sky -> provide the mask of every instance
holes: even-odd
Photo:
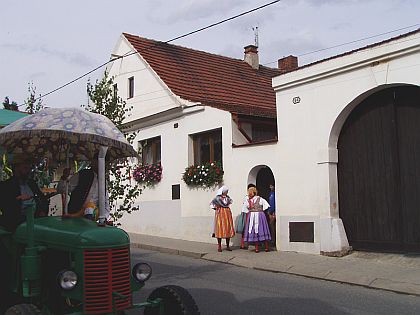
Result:
[[[108,61],[121,32],[125,32],[156,40],[165,41],[238,14],[270,2],[270,0],[78,0],[67,1],[46,0],[1,0],[0,47],[0,100],[7,96],[21,105],[28,96],[28,84],[32,82],[37,94],[45,94]],[[254,27],[258,27],[259,58],[261,64],[276,68],[278,59],[290,55],[299,55],[299,66],[386,39],[420,28],[420,0],[283,0],[278,3],[204,31],[173,42],[174,44],[243,60],[243,47],[254,43]],[[104,68],[44,98],[43,105],[50,107],[77,107],[88,102],[86,88],[87,81],[95,82],[103,73]],[[383,33],[388,34],[321,52],[303,55],[307,53]]]

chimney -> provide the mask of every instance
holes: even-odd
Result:
[[[292,55],[285,57],[278,60],[278,67],[282,72],[286,72],[294,70],[298,68],[298,58],[295,56]]]
[[[259,62],[258,51],[258,47],[254,45],[249,45],[245,47],[244,48],[244,61],[248,63],[251,67],[255,69],[259,69]]]

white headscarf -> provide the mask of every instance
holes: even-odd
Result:
[[[224,193],[222,192],[228,192],[228,190],[229,190],[227,186],[223,186],[219,188],[217,192],[216,196],[220,196]]]

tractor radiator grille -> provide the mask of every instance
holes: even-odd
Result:
[[[130,275],[130,255],[128,246],[123,248],[87,250],[84,251],[84,312],[87,314],[102,314],[127,309],[131,304]]]

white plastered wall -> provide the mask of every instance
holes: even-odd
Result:
[[[223,166],[225,172],[223,184],[229,187],[229,194],[234,200],[232,211],[234,218],[240,213],[245,194],[250,170],[256,165],[266,165],[271,166],[275,160],[274,150],[276,144],[260,146],[232,148],[232,135],[236,133],[231,128],[237,126],[232,122],[231,113],[205,106],[204,109],[197,112],[141,129],[136,141],[161,136],[161,152],[163,172],[162,180],[152,188],[146,188],[138,200],[140,210],[124,216],[121,222],[124,229],[129,232],[143,234],[213,243],[212,232],[214,213],[209,207],[209,203],[214,196],[217,189],[204,189],[190,188],[183,182],[181,178],[185,168],[193,163],[190,135],[200,132],[222,128]],[[176,184],[180,184],[181,200],[171,200],[171,187]],[[238,242],[237,236],[232,242]],[[176,122],[178,127],[174,128]]]
[[[142,120],[139,124],[143,124],[135,141],[136,146],[138,141],[161,136],[161,153],[163,172],[162,180],[155,186],[144,190],[138,201],[141,210],[123,216],[122,225],[128,232],[197,241],[214,242],[211,237],[213,222],[213,213],[208,206],[217,189],[191,189],[181,180],[182,174],[187,166],[193,164],[191,134],[222,128],[224,182],[230,189],[229,195],[235,200],[232,209],[234,218],[240,213],[243,199],[245,195],[249,172],[255,165],[271,165],[274,160],[273,150],[275,145],[265,146],[232,148],[232,143],[243,144],[248,142],[238,129],[229,112],[193,104],[174,95],[142,58],[138,54],[114,62],[108,67],[108,71],[118,85],[119,95],[126,101],[128,93],[128,77],[135,76],[135,96],[126,103],[133,106],[132,115],[128,121]],[[132,47],[122,36],[117,43],[112,56],[123,55],[132,51]],[[172,185],[180,184],[181,200],[172,200]],[[157,113],[159,119],[153,120]],[[148,119],[154,123],[146,123]]]
[[[341,128],[352,109],[366,97],[376,91],[394,85],[407,84],[420,85],[420,35],[416,34],[412,36],[324,62],[274,78],[272,83],[276,93],[278,120],[278,159],[275,170],[276,178],[277,218],[277,227],[280,231],[278,238],[280,250],[287,250],[317,253],[342,251],[348,246],[348,241],[339,215],[338,202],[337,167],[338,158],[337,141]],[[289,242],[289,221],[314,222],[314,243]],[[297,96],[301,101],[295,105]]]
[[[161,160],[163,171],[162,180],[153,187],[145,189],[138,200],[140,210],[125,216],[122,221],[123,227],[129,232],[190,240],[205,241],[211,241],[211,234],[213,215],[208,206],[214,194],[214,190],[189,189],[182,180],[182,174],[187,166],[193,164],[191,150],[190,135],[205,131],[221,128],[222,132],[223,154],[225,163],[224,167],[228,168],[231,146],[231,126],[230,113],[207,107],[203,107],[194,113],[169,120],[141,129],[136,139],[136,143],[141,140],[161,136]],[[172,185],[180,184],[181,200],[172,200]],[[176,123],[178,128],[173,128]]]

